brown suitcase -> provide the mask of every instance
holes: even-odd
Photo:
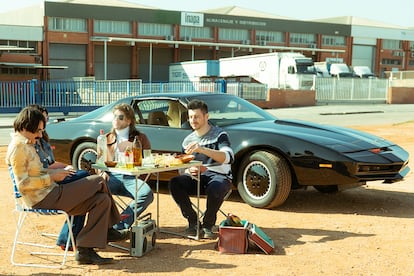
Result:
[[[220,253],[225,253],[242,254],[246,253],[248,248],[247,233],[247,225],[248,225],[247,221],[242,221],[244,227],[226,226],[224,221],[222,221],[219,226],[219,234],[218,249]]]
[[[267,254],[271,254],[269,253],[272,252],[274,248],[274,244],[272,239],[265,234],[262,229],[260,229],[257,225],[250,223],[249,222],[247,226],[248,234],[248,240],[257,246],[263,251]]]

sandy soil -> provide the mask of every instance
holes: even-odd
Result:
[[[414,254],[414,179],[412,171],[404,181],[390,185],[376,182],[358,188],[347,190],[335,195],[322,194],[312,189],[293,191],[285,204],[276,210],[255,209],[243,203],[236,192],[224,203],[223,210],[233,213],[260,226],[274,241],[276,248],[269,256],[259,251],[252,251],[242,255],[221,254],[215,250],[216,241],[195,241],[160,233],[155,248],[143,257],[130,257],[124,251],[110,247],[100,252],[101,256],[108,256],[116,258],[116,263],[105,266],[79,266],[70,256],[65,269],[24,268],[12,266],[10,262],[11,247],[15,230],[14,204],[9,176],[3,162],[0,162],[1,187],[3,191],[0,196],[0,240],[0,274],[27,275],[31,274],[42,275],[56,274],[73,275],[180,274],[194,275],[198,273],[236,275],[414,275],[414,263],[411,259]],[[381,136],[399,144],[409,151],[412,159],[414,155],[414,122],[401,124],[367,127],[355,127]],[[160,225],[175,231],[184,229],[185,222],[164,186],[160,196]],[[52,218],[47,224],[50,231],[58,232],[61,223],[61,218]],[[4,161],[5,147],[0,147],[0,159]],[[152,204],[150,210],[154,217],[156,213],[156,204]],[[23,259],[35,258],[25,254],[18,254]],[[35,233],[28,227],[30,237]],[[44,262],[44,259],[36,258],[36,262]],[[220,215],[218,221],[225,219]]]

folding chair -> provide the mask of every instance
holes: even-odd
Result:
[[[71,241],[75,253],[75,241],[72,230],[73,216],[69,216],[65,211],[53,209],[38,209],[26,207],[22,199],[16,183],[15,177],[10,165],[9,167],[9,172],[13,184],[15,201],[15,208],[14,212],[18,213],[17,225],[11,255],[11,264],[18,266],[40,267],[47,268],[62,268],[65,264],[67,256],[74,256],[74,254],[68,253]],[[24,222],[28,214],[33,214],[44,217],[59,215],[64,215],[69,227],[69,234],[70,238],[67,242],[63,253],[57,253],[52,251],[61,250],[54,244],[39,243],[40,238],[33,238],[37,240],[34,242],[22,241],[20,235],[22,230],[24,230]],[[36,251],[28,252],[33,255],[62,256],[62,260],[59,265],[56,261],[50,260],[54,264],[28,263],[30,262],[20,263],[15,260],[16,251],[18,247],[22,249],[27,247],[31,246],[34,247],[43,248],[43,251]],[[53,237],[55,238],[59,235],[44,233],[38,233],[44,237]],[[49,249],[49,251],[45,251],[45,249]]]
[[[232,192],[232,189],[230,189],[226,194],[224,197],[223,202],[224,203],[230,196]],[[200,218],[200,222],[201,220],[201,218],[205,215],[205,211],[201,211],[199,208],[198,211],[201,215]],[[225,217],[227,217],[228,213],[227,215],[223,210],[219,209],[220,213]],[[192,202],[191,201],[192,206],[197,210],[197,206]]]

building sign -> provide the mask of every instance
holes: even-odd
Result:
[[[264,20],[248,19],[244,19],[241,17],[235,18],[237,17],[218,17],[220,16],[214,17],[210,15],[208,16],[210,17],[206,18],[206,23],[214,24],[227,25],[239,26],[256,27],[266,27],[268,23]]]
[[[184,26],[203,27],[204,23],[204,15],[201,13],[185,12],[181,12],[181,25]]]

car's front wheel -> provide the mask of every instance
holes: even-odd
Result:
[[[290,170],[286,160],[278,154],[264,151],[258,151],[243,159],[241,163],[237,176],[238,182],[237,186],[239,194],[245,202],[251,206],[261,208],[267,208],[269,209],[280,205],[284,203],[290,193],[292,180]]]
[[[97,153],[97,148],[95,143],[91,142],[85,142],[78,145],[75,150],[72,159],[72,166],[76,169],[82,169],[87,171],[91,174],[95,174],[95,170],[92,167],[92,163],[93,165],[96,161]]]

